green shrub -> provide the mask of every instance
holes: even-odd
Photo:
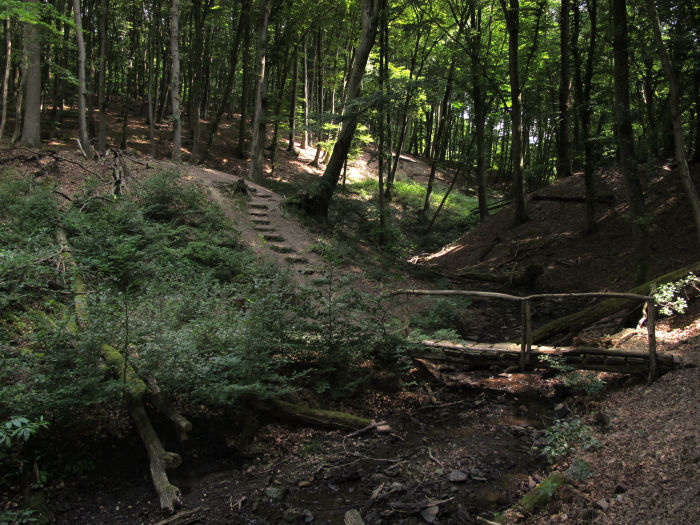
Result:
[[[600,444],[593,436],[591,427],[583,423],[580,418],[575,418],[566,420],[558,420],[551,426],[545,430],[545,438],[546,444],[541,453],[552,463],[567,456],[575,450],[580,449],[586,450],[598,448]]]

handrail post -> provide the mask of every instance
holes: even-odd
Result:
[[[531,319],[530,302],[527,298],[521,301],[521,343],[520,366],[523,371],[525,370],[529,362],[529,357],[531,346]]]
[[[656,310],[655,301],[653,297],[654,289],[651,293],[651,298],[647,300],[647,323],[648,341],[649,363],[649,370],[648,383],[653,382],[657,375],[656,344],[655,324]]]

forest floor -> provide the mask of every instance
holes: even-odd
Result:
[[[254,440],[244,452],[234,445],[239,422],[192,413],[194,428],[191,445],[181,450],[184,464],[170,476],[183,493],[185,515],[170,523],[272,524],[291,522],[342,524],[345,511],[357,509],[368,524],[417,523],[470,524],[508,507],[552,470],[566,470],[575,458],[587,462],[591,475],[556,493],[552,501],[532,515],[510,515],[513,523],[693,523],[700,518],[698,439],[700,435],[700,370],[692,367],[669,373],[648,386],[639,379],[611,374],[598,374],[608,385],[595,396],[572,396],[551,374],[465,369],[418,362],[402,385],[380,383],[341,403],[306,394],[297,401],[348,411],[390,424],[391,431],[350,436],[347,432],[316,430],[263,419]],[[512,211],[507,207],[441,251],[413,259],[462,288],[496,289],[454,276],[467,266],[502,272],[537,263],[545,269],[532,289],[551,292],[625,290],[631,287],[634,262],[621,180],[614,170],[602,170],[598,176],[603,200],[597,211],[599,231],[583,236],[584,205],[569,199],[583,196],[582,178],[578,175],[528,195],[529,223],[511,229]],[[49,507],[55,523],[155,523],[162,519],[146,468],[147,459],[134,435],[109,441],[83,441],[79,456],[94,461],[95,469],[48,482]],[[239,227],[242,240],[263,256],[276,258],[300,282],[311,282],[325,264],[315,247],[328,240],[328,231],[309,229],[280,206],[282,195],[249,182],[247,199],[232,193],[236,180],[246,173],[246,163],[229,155],[234,141],[216,143],[208,167],[184,167],[192,178],[201,181]],[[658,275],[696,261],[698,257],[689,209],[672,175],[662,168],[645,172],[654,251],[651,274]],[[591,425],[600,446],[551,466],[543,460],[544,431],[563,406]],[[700,363],[700,305],[694,300],[685,314],[663,319],[658,326],[659,351],[673,353],[689,363]],[[476,302],[460,320],[463,335],[480,339],[507,340],[516,332],[520,313],[505,305]],[[278,150],[274,177],[290,189],[317,179],[322,171],[308,165],[313,149],[296,156]],[[590,328],[579,337],[636,350],[644,347],[644,333],[619,329],[621,315]],[[67,195],[83,175],[85,161],[65,149],[74,149],[68,140],[52,141],[71,162],[57,162]],[[53,162],[7,151],[1,153],[1,162],[32,174]],[[136,179],[168,164],[133,153],[132,175]],[[408,176],[421,181],[429,167],[419,159],[407,158],[401,164]],[[350,177],[359,181],[373,171],[367,154],[351,164]],[[536,323],[557,317],[568,307],[544,305],[535,313]],[[340,270],[354,273],[368,290],[377,283],[353,262]],[[147,150],[143,130],[131,125],[137,150]],[[434,287],[437,283],[413,276],[400,286]],[[223,136],[234,131],[234,122],[224,125]],[[165,447],[179,448],[172,436]],[[88,169],[105,172],[105,166],[95,165]],[[697,182],[699,167],[692,167]]]

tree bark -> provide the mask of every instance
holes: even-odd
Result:
[[[268,34],[268,25],[271,8],[271,0],[259,0],[259,6],[261,18],[260,22],[258,41],[256,93],[252,140],[251,161],[249,172],[249,178],[255,182],[261,182],[263,178],[264,164],[265,120],[265,111],[267,103],[267,88],[266,57]]]
[[[592,111],[591,102],[591,93],[597,34],[597,0],[589,0],[588,7],[590,26],[590,34],[584,81],[581,114],[581,122],[582,138],[584,145],[584,182],[586,198],[586,233],[590,234],[598,230],[595,218],[595,194],[593,152],[593,145],[590,139],[590,124]],[[578,9],[578,5],[574,8]]]
[[[11,34],[11,19],[8,15],[5,20],[6,58],[5,70],[3,80],[2,105],[0,120],[0,143],[2,139],[6,125],[7,107],[7,103],[9,91],[9,84],[11,68],[11,49],[12,45]]]
[[[26,72],[24,111],[21,140],[22,145],[33,148],[41,145],[40,127],[41,109],[41,81],[40,29],[37,23],[25,22],[24,27],[24,56]],[[37,4],[39,0],[27,0],[27,2]]]
[[[614,29],[613,40],[615,98],[615,120],[618,145],[618,161],[623,175],[630,211],[637,261],[636,282],[640,283],[645,281],[648,271],[650,256],[650,242],[647,222],[645,201],[641,182],[634,157],[634,148],[632,122],[630,110],[628,49],[628,37],[626,0],[613,0],[612,5],[613,25]]]
[[[440,108],[440,115],[434,143],[431,166],[422,213],[426,219],[429,209],[433,186],[438,162],[442,160],[445,142],[445,138],[448,118],[448,106],[451,96],[456,60],[455,55],[452,55],[445,91]]]
[[[672,123],[674,142],[674,150],[676,163],[682,185],[691,205],[698,240],[700,244],[700,202],[697,192],[690,175],[685,152],[685,143],[683,134],[681,117],[679,109],[679,87],[677,78],[671,62],[662,40],[659,17],[653,0],[646,0],[646,9],[652,28],[655,42],[669,85],[669,101]]]
[[[560,23],[560,72],[559,95],[558,110],[559,108],[559,132],[557,136],[557,178],[564,178],[572,175],[572,169],[571,150],[569,136],[570,121],[569,116],[570,78],[569,53],[569,32],[570,0],[561,0]]]
[[[97,151],[101,153],[105,153],[106,147],[107,123],[106,106],[106,81],[105,77],[107,57],[106,58],[107,48],[107,28],[108,6],[108,0],[101,0],[100,11],[99,29],[100,35],[99,63],[98,90],[98,99],[99,115],[97,145]]]
[[[173,124],[173,148],[172,157],[175,162],[179,162],[181,158],[181,141],[182,137],[181,124],[180,91],[180,69],[179,46],[179,9],[178,0],[172,0],[170,22],[170,47],[172,60],[171,69],[170,89]]]
[[[86,56],[85,45],[83,36],[80,0],[72,0],[74,18],[76,29],[76,39],[78,51],[78,108],[79,138],[82,148],[88,159],[93,158],[93,151],[89,142],[86,119],[85,84],[85,68]]]
[[[509,69],[511,104],[510,112],[511,122],[511,155],[513,160],[512,177],[512,196],[514,203],[514,225],[522,224],[529,219],[526,213],[525,204],[523,172],[522,121],[522,94],[519,79],[519,60],[518,56],[519,42],[519,0],[510,0],[510,5],[506,6],[505,0],[500,0],[506,21],[509,43]]]
[[[376,37],[379,19],[380,7],[380,0],[362,0],[362,32],[353,67],[348,84],[347,95],[348,102],[342,117],[341,129],[332,154],[320,183],[313,195],[309,196],[305,205],[306,211],[312,215],[327,217],[330,203],[341,173],[345,159],[349,151],[357,124],[359,113],[357,104],[365,68],[368,58]]]
[[[295,145],[296,121],[296,112],[298,77],[299,68],[298,49],[295,45],[293,52],[293,57],[292,59],[294,63],[293,75],[290,92],[289,128],[289,142],[287,150],[293,153],[297,153]]]
[[[246,143],[246,133],[248,112],[250,84],[250,10],[244,10],[245,14],[241,28],[243,38],[242,61],[242,75],[241,96],[240,117],[238,134],[237,157],[244,159],[248,157],[248,149]]]

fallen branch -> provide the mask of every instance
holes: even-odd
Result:
[[[358,436],[384,425],[388,425],[386,421],[379,421],[381,422],[374,423],[366,426],[347,435],[343,438],[346,439]]]
[[[200,512],[202,509],[201,507],[197,507],[197,508],[190,510],[178,512],[178,513],[165,519],[153,524],[154,525],[183,525],[182,519],[190,517]]]
[[[355,430],[364,428],[372,424],[369,419],[342,412],[318,409],[314,409],[300,405],[278,400],[266,400],[265,402],[256,402],[256,407],[280,418],[320,427],[344,430]]]
[[[152,426],[144,407],[142,399],[147,390],[146,384],[141,380],[122,354],[112,346],[104,344],[101,348],[102,359],[115,377],[123,377],[125,392],[128,396],[129,411],[135,426],[146,448],[149,457],[151,474],[155,489],[158,495],[162,510],[172,513],[181,505],[181,495],[179,489],[170,483],[165,469],[178,467],[182,460],[179,455],[166,451]],[[87,329],[89,319],[85,285],[73,257],[65,232],[59,230],[56,234],[65,266],[70,269],[72,276],[72,286],[74,294],[75,324],[69,328],[72,333],[77,334],[79,330]]]

